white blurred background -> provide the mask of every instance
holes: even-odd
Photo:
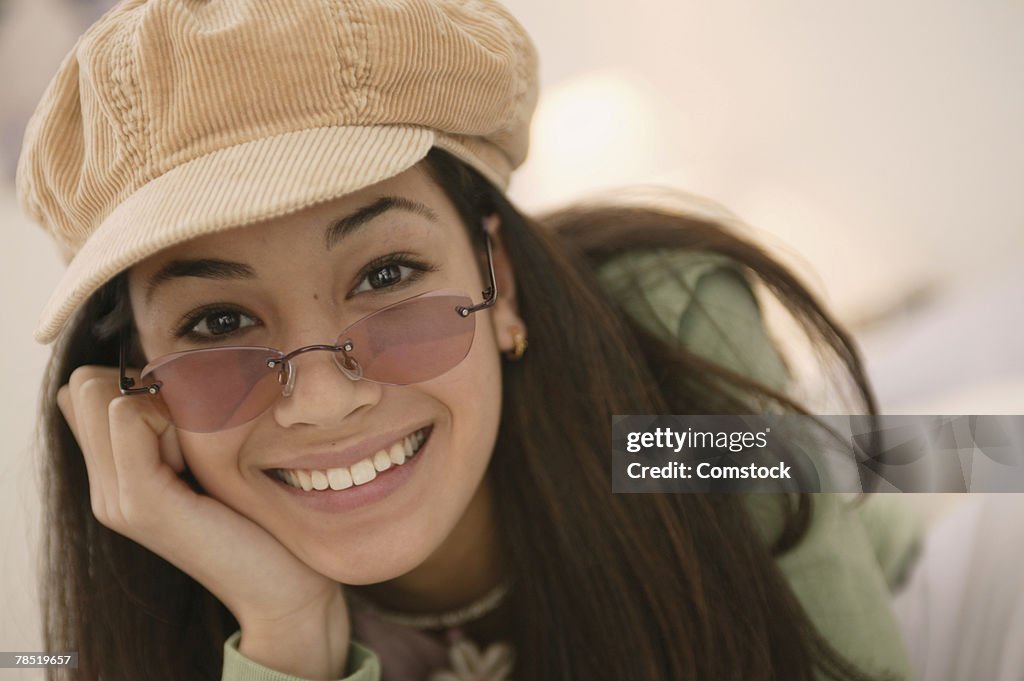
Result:
[[[542,95],[535,121],[530,159],[513,181],[511,196],[526,209],[544,209],[610,188],[636,184],[668,185],[718,201],[753,227],[755,238],[799,272],[860,340],[884,413],[965,414],[1024,413],[1024,203],[1020,199],[1024,181],[1024,3],[1014,0],[976,2],[768,0],[634,0],[615,4],[581,0],[511,0],[507,4],[533,36],[541,56]],[[3,567],[0,649],[40,649],[32,562],[37,539],[37,495],[30,452],[38,386],[48,351],[30,338],[38,315],[62,269],[55,247],[17,210],[12,183],[23,126],[51,75],[82,29],[111,3],[62,0],[0,0],[0,219],[7,234],[0,275],[8,306],[3,322],[5,387],[0,422],[8,442],[0,452]],[[946,497],[920,498],[928,514],[946,509]]]

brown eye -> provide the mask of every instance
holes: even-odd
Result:
[[[403,277],[402,270],[404,269],[408,270],[411,268],[391,264],[376,270],[372,272],[368,279],[372,288],[383,288],[401,281]]]
[[[242,328],[257,325],[253,318],[237,309],[223,308],[207,308],[196,312],[188,318],[179,331],[178,335],[183,336],[196,340],[209,340],[232,335]]]
[[[373,260],[364,267],[358,281],[359,285],[354,289],[350,295],[370,291],[403,288],[407,285],[417,280],[426,273],[436,271],[436,267],[416,259],[408,254],[398,253],[392,253]]]

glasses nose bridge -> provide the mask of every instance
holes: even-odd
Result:
[[[302,354],[314,351],[328,351],[332,353],[335,366],[347,377],[353,381],[362,379],[362,370],[357,362],[347,354],[353,349],[353,344],[349,339],[338,345],[314,344],[298,348],[288,353],[279,359],[268,362],[271,367],[281,364],[283,369],[278,375],[278,381],[283,387],[282,396],[289,397],[293,393],[297,375],[297,368],[292,360]],[[344,357],[340,362],[338,356],[339,352],[343,353]]]
[[[338,352],[342,351],[349,352],[352,350],[352,342],[347,340],[340,345],[316,344],[300,347],[284,355],[279,361],[285,363],[289,362],[296,357],[307,352],[319,350],[325,351]]]

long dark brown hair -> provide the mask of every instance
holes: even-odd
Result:
[[[786,395],[651,336],[602,291],[593,268],[627,249],[660,247],[715,252],[731,257],[784,303],[812,340],[845,367],[867,414],[876,408],[853,342],[798,280],[768,255],[718,222],[651,207],[575,207],[534,220],[524,215],[474,170],[438,149],[427,157],[426,168],[453,202],[480,251],[479,219],[494,210],[501,215],[503,241],[516,276],[519,311],[529,330],[531,345],[523,361],[507,365],[503,378],[503,412],[491,463],[501,540],[516,580],[516,598],[508,605],[518,679],[711,680],[868,679],[819,636],[773,559],[799,543],[810,521],[812,505],[806,496],[779,496],[787,522],[772,546],[759,537],[739,496],[724,494],[612,494],[609,472],[611,414],[758,414],[742,395],[773,400],[788,410],[807,413]],[[91,511],[87,473],[81,452],[56,403],[56,392],[78,365],[117,363],[117,331],[132,324],[124,272],[83,304],[55,346],[42,391],[40,440],[46,465],[43,594],[43,620],[46,649],[80,651],[78,679],[216,679],[221,675],[223,641],[239,627],[231,613],[195,580],[150,551],[100,524]]]

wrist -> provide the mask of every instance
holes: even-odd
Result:
[[[350,628],[347,611],[339,588],[338,598],[329,603],[320,605],[285,618],[271,620],[253,619],[240,622],[241,636],[237,651],[247,658],[270,669],[313,681],[329,681],[344,677],[347,668],[350,637]]]

